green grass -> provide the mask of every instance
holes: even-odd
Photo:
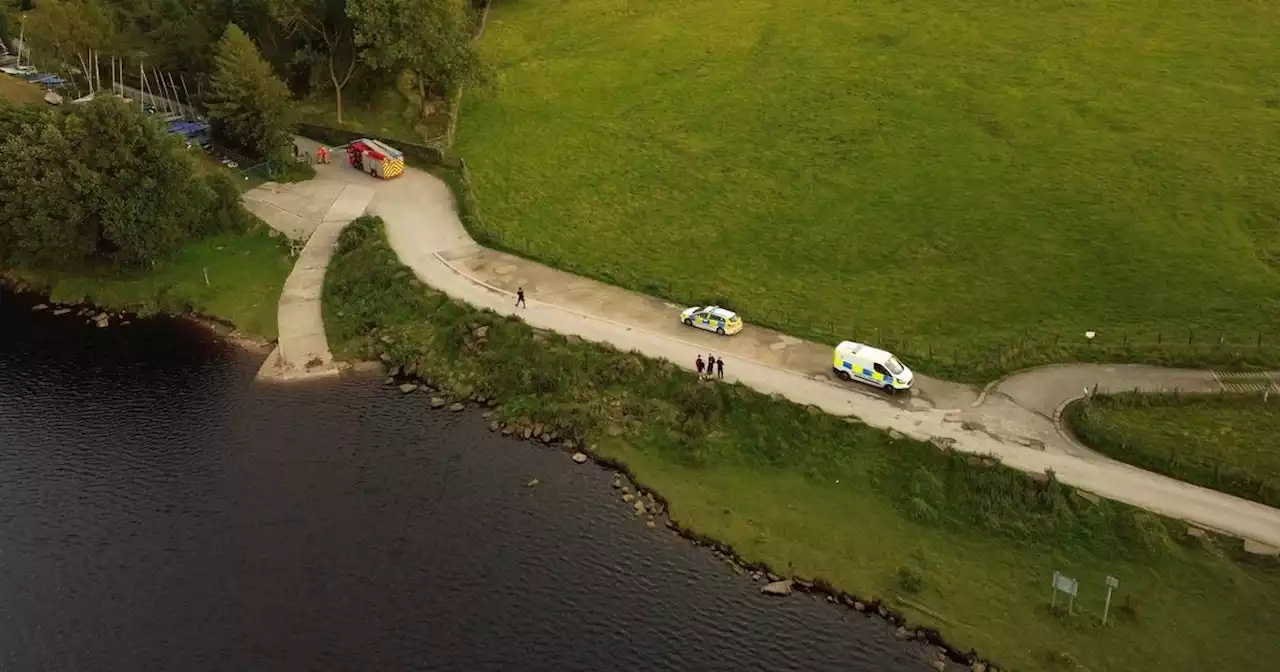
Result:
[[[43,90],[39,87],[16,77],[0,73],[0,99],[15,105],[24,105],[45,104],[43,97]]]
[[[890,342],[923,370],[972,380],[1054,359],[1131,359],[1196,364],[1276,364],[1280,348],[1254,352],[1258,336],[1280,346],[1280,227],[1280,134],[1280,90],[1273,71],[1280,54],[1280,4],[1255,0],[1146,2],[961,0],[957,3],[663,0],[498,3],[480,45],[499,75],[497,87],[467,90],[458,127],[458,149],[472,169],[485,221],[509,248],[582,274],[690,303],[726,297],[748,320],[827,340],[851,336]],[[1086,349],[1082,333],[1098,330],[1099,343]],[[1203,346],[1189,352],[1176,345],[1190,338]],[[1220,337],[1239,348],[1213,349]]]
[[[424,120],[421,115],[419,99],[407,75],[399,77],[395,85],[363,92],[357,84],[344,89],[343,124],[338,124],[332,91],[298,102],[297,109],[301,121],[317,125],[356,131],[383,138],[391,138],[420,143],[445,134],[448,123],[448,112],[442,108]]]
[[[226,233],[187,243],[169,261],[158,263],[154,269],[129,271],[85,270],[75,272],[15,269],[11,274],[49,291],[51,300],[60,303],[90,303],[108,310],[134,311],[143,314],[192,312],[231,323],[243,334],[273,340],[277,335],[277,305],[284,282],[292,268],[292,261],[281,238],[271,236],[266,225],[259,225],[250,232]]]
[[[1063,414],[1068,426],[1086,444],[1116,459],[1182,480],[1280,508],[1280,450],[1275,439],[1280,435],[1280,406],[1275,400],[1264,401],[1257,395],[1189,396],[1120,394],[1096,396],[1091,403],[1076,402]]]
[[[622,462],[645,485],[664,495],[677,522],[733,546],[748,561],[765,561],[778,572],[823,579],[858,596],[891,599],[916,623],[932,625],[960,648],[974,647],[1006,669],[1043,670],[1073,669],[1052,661],[1073,660],[1087,670],[1259,670],[1280,654],[1280,564],[1242,556],[1237,541],[1187,538],[1185,526],[1106,501],[1094,504],[1052,479],[1043,485],[1001,466],[977,466],[964,457],[761,395],[742,386],[699,382],[671,364],[531,329],[521,321],[471,309],[420,283],[389,248],[379,221],[362,217],[344,231],[326,278],[324,306],[330,343],[339,358],[362,360],[385,356],[391,365],[408,367],[459,398],[478,393],[501,400],[500,416],[511,423],[549,423],[592,444],[597,455]],[[1081,580],[1082,594],[1074,617],[1050,611],[1048,585],[1054,570]],[[1099,625],[1106,575],[1121,579],[1109,625]]]

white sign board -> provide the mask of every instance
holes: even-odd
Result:
[[[1073,597],[1077,596],[1078,590],[1078,581],[1074,579],[1055,572],[1053,582],[1055,590],[1065,593]]]

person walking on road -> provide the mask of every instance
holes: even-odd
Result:
[[[700,353],[697,357],[695,364],[698,376],[701,380],[704,374],[705,364]]]
[[[710,378],[714,376],[714,372],[717,360],[714,356],[710,355],[708,357],[707,366],[706,370],[707,378]]]
[[[522,287],[518,287],[517,294],[516,307],[522,307],[527,308],[527,305]]]
[[[724,365],[723,358],[716,359],[717,378],[722,380],[724,377]]]

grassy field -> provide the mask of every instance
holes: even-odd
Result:
[[[965,0],[955,3],[662,0],[497,3],[480,46],[499,74],[497,87],[467,90],[458,127],[458,149],[471,167],[486,225],[504,246],[580,273],[690,303],[721,297],[753,320],[806,336],[887,340],[938,370],[958,351],[954,375],[974,378],[977,358],[1022,358],[1021,365],[1057,358],[1160,358],[1160,353],[1188,340],[1280,344],[1280,227],[1280,94],[1273,68],[1280,55],[1280,3],[1251,1],[1020,2]],[[1100,333],[1095,351],[1081,347],[1086,329]],[[1280,350],[1259,358],[1275,364]]]
[[[445,134],[448,123],[448,114],[445,108],[425,119],[421,117],[419,99],[406,74],[398,79],[396,86],[370,91],[361,91],[356,85],[344,90],[343,124],[338,125],[332,92],[296,103],[301,120],[308,123],[362,132],[378,137],[399,139],[420,143]]]
[[[1280,404],[1275,400],[1264,401],[1258,395],[1190,396],[1121,394],[1097,396],[1091,403],[1077,402],[1066,410],[1064,418],[1070,428],[1083,442],[1116,459],[1196,484],[1280,508],[1280,449],[1276,439],[1280,434]]]
[[[264,224],[249,232],[222,234],[189,243],[179,250],[171,260],[158,264],[154,270],[125,272],[105,271],[58,272],[14,270],[12,274],[26,279],[33,285],[47,287],[52,301],[62,303],[88,302],[106,309],[135,311],[142,314],[195,312],[232,323],[243,334],[273,340],[277,335],[277,305],[284,281],[292,268],[292,261],[281,238],[271,236]]]
[[[825,579],[859,596],[890,599],[915,622],[936,626],[954,645],[975,648],[1009,670],[1259,670],[1280,654],[1280,563],[1244,558],[1233,541],[1189,539],[1184,526],[1108,502],[1092,503],[1052,480],[1044,486],[1001,466],[980,467],[921,442],[890,439],[885,433],[765,397],[739,385],[702,383],[668,363],[532,330],[522,322],[472,310],[421,284],[396,260],[377,221],[365,218],[345,229],[326,279],[324,306],[330,343],[338,357],[363,360],[386,354],[394,365],[406,365],[460,396],[475,392],[501,399],[500,413],[510,421],[558,423],[594,443],[599,454],[624,462],[641,482],[665,495],[678,522],[730,544],[749,561],[766,561],[779,572]],[[1079,578],[1082,587],[1075,617],[1050,610],[1048,585],[1054,570]],[[1099,625],[1106,574],[1122,580],[1108,626]],[[482,341],[473,335],[482,324],[489,327]]]
[[[16,105],[37,104],[44,104],[42,89],[19,78],[4,74],[0,74],[0,99]]]

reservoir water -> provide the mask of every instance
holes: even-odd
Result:
[[[262,356],[241,350],[186,322],[162,319],[97,330],[73,316],[31,312],[29,299],[0,293],[0,669],[20,671],[383,670],[929,670],[923,650],[894,640],[886,624],[802,595],[771,599],[709,554],[664,529],[648,530],[610,488],[611,473],[592,465],[575,465],[562,453],[489,434],[478,414],[427,411],[420,395],[403,396],[359,376],[306,385],[262,386],[252,380]]]

